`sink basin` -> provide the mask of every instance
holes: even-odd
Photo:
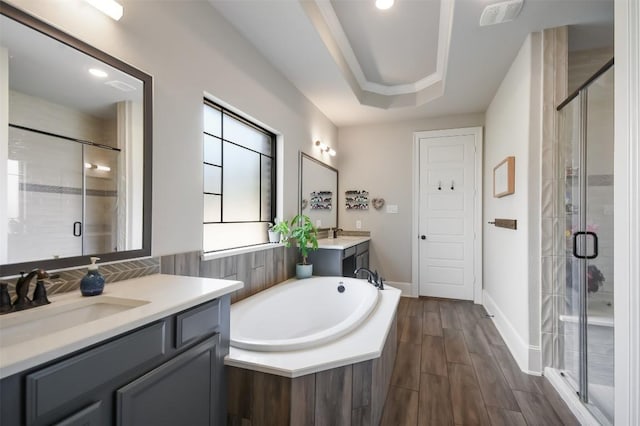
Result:
[[[51,304],[9,314],[0,317],[0,346],[4,347],[16,344],[100,319],[147,304],[149,301],[105,296],[55,301]]]

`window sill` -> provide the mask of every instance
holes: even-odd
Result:
[[[241,254],[255,252],[283,246],[285,245],[281,243],[267,243],[259,245],[218,251],[215,252],[205,253],[201,255],[201,261],[207,261]]]

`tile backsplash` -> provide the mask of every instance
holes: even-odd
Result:
[[[104,276],[107,284],[128,279],[160,273],[160,258],[144,258],[126,261],[107,264],[99,264],[101,274]],[[87,272],[86,266],[80,268],[61,271],[51,273],[58,276],[55,278],[45,280],[45,285],[48,295],[72,291],[79,290],[81,280]],[[0,281],[9,283],[9,291],[12,296],[15,295],[15,285],[18,278],[6,279],[0,279]],[[28,294],[32,296],[36,280],[33,279]]]

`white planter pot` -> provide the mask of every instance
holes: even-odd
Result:
[[[311,264],[306,265],[302,264],[296,264],[296,278],[300,279],[309,278],[312,276],[313,269],[313,265]]]
[[[279,243],[280,241],[280,232],[268,230],[269,242],[272,243]]]

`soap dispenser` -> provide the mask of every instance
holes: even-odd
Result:
[[[82,278],[80,285],[80,289],[83,296],[93,296],[101,294],[103,292],[105,281],[104,277],[101,275],[96,264],[96,261],[101,259],[97,257],[91,257],[91,263],[88,267],[88,271],[86,275]]]

